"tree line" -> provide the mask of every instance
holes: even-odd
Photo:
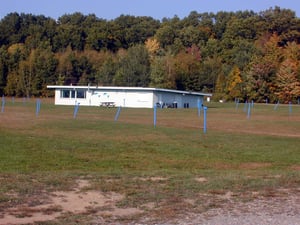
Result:
[[[12,96],[50,96],[54,94],[45,87],[50,84],[65,85],[86,85],[155,87],[191,91],[212,92],[215,99],[231,100],[235,99],[273,102],[278,101],[282,102],[297,101],[300,95],[300,20],[292,10],[276,7],[259,12],[247,11],[208,13],[200,13],[193,11],[182,20],[176,16],[159,20],[144,16],[121,15],[115,19],[109,20],[102,19],[93,14],[85,15],[81,13],[65,14],[57,20],[41,15],[11,13],[5,16],[0,22],[0,94]]]

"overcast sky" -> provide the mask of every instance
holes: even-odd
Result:
[[[94,14],[99,18],[110,20],[118,17],[122,14],[126,15],[141,16],[152,16],[154,19],[171,18],[176,15],[180,17],[181,19],[189,15],[190,11],[197,11],[198,13],[209,12],[230,11],[235,12],[241,10],[252,10],[255,12],[259,12],[277,6],[295,11],[297,16],[300,17],[300,0],[1,0],[0,13],[0,20],[10,12],[29,13],[36,15],[42,15],[56,19],[65,14],[70,14],[76,12],[80,12],[85,15]]]

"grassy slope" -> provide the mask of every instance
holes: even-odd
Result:
[[[299,187],[300,181],[299,171],[300,159],[300,111],[299,107],[293,107],[293,114],[289,116],[285,105],[274,111],[273,106],[255,105],[249,121],[241,105],[236,111],[234,104],[210,104],[208,114],[208,133],[202,134],[202,117],[198,117],[195,109],[158,110],[157,128],[153,128],[152,109],[122,109],[118,122],[113,121],[116,109],[89,107],[80,107],[77,118],[73,120],[73,107],[54,106],[50,103],[42,103],[41,114],[35,117],[35,103],[7,103],[4,113],[0,114],[0,175],[0,203],[9,201],[6,193],[13,190],[19,193],[33,193],[43,189],[53,190],[68,188],[76,177],[85,176],[92,180],[96,189],[125,193],[127,197],[121,204],[128,206],[149,202],[174,201],[179,198],[193,198],[198,193],[231,191],[241,193],[249,191],[271,189],[282,187]],[[149,180],[137,180],[136,177],[163,177],[169,179],[156,182]],[[208,182],[196,182],[197,177],[204,177]]]

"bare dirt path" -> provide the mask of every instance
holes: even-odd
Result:
[[[200,224],[207,225],[294,225],[300,225],[300,189],[292,190],[286,189],[282,189],[270,196],[264,196],[253,191],[251,198],[243,199],[235,198],[234,193],[228,192],[217,196],[213,196],[214,200],[218,199],[223,201],[220,205],[213,206],[201,212],[194,212],[190,209],[196,208],[196,202],[191,199],[187,199],[186,202],[190,206],[187,208],[180,208],[176,216],[168,217],[168,216],[157,218],[151,210],[159,211],[154,204],[149,204],[134,208],[118,208],[116,203],[125,197],[117,193],[104,193],[93,190],[88,190],[89,182],[85,180],[77,180],[77,187],[70,191],[62,191],[47,193],[43,197],[39,196],[40,201],[37,205],[32,203],[37,200],[31,198],[32,202],[23,202],[5,210],[5,212],[0,212],[0,225],[6,225],[29,224],[38,224],[39,222],[52,221],[68,216],[68,213],[82,215],[89,215],[92,220],[87,224],[96,224],[119,225],[123,224],[134,225],[144,225],[148,224],[167,225],[179,224],[184,225]],[[210,196],[203,196],[204,201],[210,201]],[[126,220],[121,219],[126,217]]]

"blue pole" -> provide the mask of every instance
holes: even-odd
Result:
[[[163,109],[163,102],[161,101],[159,101],[159,108],[162,109]]]
[[[1,112],[4,113],[5,102],[5,98],[3,94],[2,99],[2,101]]]
[[[292,111],[292,104],[293,103],[289,102],[289,115],[291,115]]]
[[[238,109],[239,105],[239,99],[237,99],[236,102],[236,111]]]
[[[202,102],[199,98],[198,100],[198,117],[202,116],[201,115],[202,103]]]
[[[248,103],[247,99],[244,104],[244,108],[243,111],[246,112],[247,110],[247,104],[248,106],[247,102]]]
[[[250,119],[251,111],[251,104],[249,101],[248,106],[247,118]]]
[[[36,102],[36,116],[38,116],[39,115],[41,102],[40,99],[37,99]]]
[[[156,127],[157,114],[156,116],[157,112],[157,107],[155,104],[154,106],[153,110],[154,108],[153,119],[154,127]]]
[[[120,105],[116,113],[115,118],[114,120],[117,121],[119,117],[121,111],[121,107]]]
[[[274,107],[274,110],[278,110],[277,109],[279,105],[279,99]]]
[[[206,133],[207,131],[207,108],[205,105],[203,108],[203,117],[204,115],[203,120],[203,132]]]
[[[76,117],[78,112],[79,106],[80,103],[76,103],[78,104],[75,104],[73,116],[74,120]]]

